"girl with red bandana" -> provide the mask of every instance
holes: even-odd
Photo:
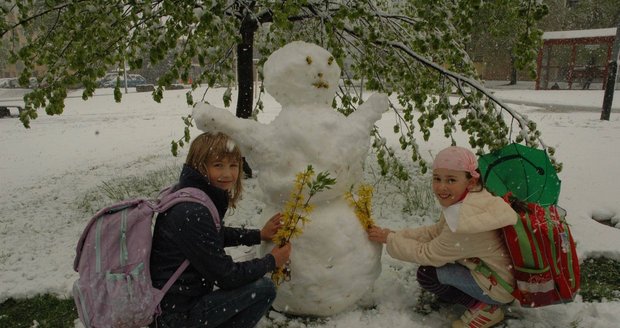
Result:
[[[464,305],[467,309],[462,317],[452,323],[452,327],[491,327],[502,321],[504,316],[501,306],[510,303],[514,300],[513,296],[491,279],[475,269],[481,260],[510,284],[514,284],[514,279],[511,269],[511,260],[501,235],[501,227],[516,224],[518,214],[501,198],[493,195],[483,188],[477,168],[477,159],[470,150],[460,147],[453,146],[444,149],[438,153],[433,163],[432,189],[442,209],[439,221],[433,225],[395,231],[375,226],[368,230],[369,240],[386,244],[388,254],[396,259],[419,264],[417,279],[422,288],[436,295],[443,301]]]

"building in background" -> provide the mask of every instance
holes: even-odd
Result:
[[[567,31],[550,31],[543,34],[543,45],[539,51],[537,62],[537,72],[536,89],[605,89],[608,73],[607,63],[610,61],[617,28],[612,28],[600,29],[577,30]]]
[[[15,50],[16,51],[22,47],[26,42],[23,29],[19,28],[13,29],[5,34],[0,41],[0,78],[17,78],[25,66],[20,62],[14,64],[8,63],[9,49]],[[44,67],[40,66],[35,66],[34,71],[35,76],[42,75],[44,71]],[[8,22],[15,18],[13,13],[9,13],[7,18]]]

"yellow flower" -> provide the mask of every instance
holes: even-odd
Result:
[[[320,172],[315,180],[312,180],[314,176],[314,170],[310,164],[305,171],[297,174],[294,185],[288,200],[285,204],[283,214],[283,223],[272,239],[274,243],[281,246],[285,244],[292,238],[302,234],[302,229],[297,225],[301,220],[302,227],[310,221],[308,215],[312,212],[313,207],[310,203],[311,198],[318,192],[331,188],[331,185],[335,184],[335,179],[329,178],[329,173],[325,172]],[[272,274],[272,280],[278,285],[284,281],[290,279],[290,270],[287,266],[276,269]],[[304,187],[308,187],[308,194],[307,199],[304,191]]]
[[[357,194],[357,201],[351,191],[345,193],[345,199],[348,201],[349,205],[353,207],[354,212],[364,229],[367,230],[374,225],[374,221],[371,216],[372,210],[371,199],[372,201],[373,189],[371,185],[363,184],[358,187]]]

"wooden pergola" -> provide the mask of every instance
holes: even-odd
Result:
[[[573,89],[576,83],[583,89],[589,89],[591,85],[596,86],[600,85],[601,89],[605,89],[608,73],[607,63],[611,60],[612,50],[616,34],[616,28],[599,29],[545,32],[542,37],[544,46],[538,51],[536,89]]]

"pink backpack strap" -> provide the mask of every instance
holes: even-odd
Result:
[[[156,298],[157,303],[155,304],[159,304],[163,298],[166,293],[172,286],[189,265],[190,263],[188,259],[185,259],[179,267],[166,283],[161,290],[161,292]]]
[[[221,220],[219,216],[219,213],[214,203],[206,193],[200,189],[192,187],[183,188],[170,193],[173,187],[168,187],[160,192],[160,201],[155,211],[158,213],[162,213],[178,203],[185,202],[194,202],[199,203],[208,208],[211,213],[213,220],[218,231],[221,229]]]
[[[221,220],[219,214],[215,205],[208,195],[203,191],[197,188],[191,187],[183,188],[171,193],[173,185],[162,190],[159,197],[160,201],[156,209],[157,214],[163,212],[175,205],[182,202],[194,202],[202,204],[208,208],[212,216],[215,225],[218,232],[221,228]],[[166,293],[190,264],[189,260],[185,259],[179,267],[166,283],[161,290],[161,292],[156,299],[158,305]]]

